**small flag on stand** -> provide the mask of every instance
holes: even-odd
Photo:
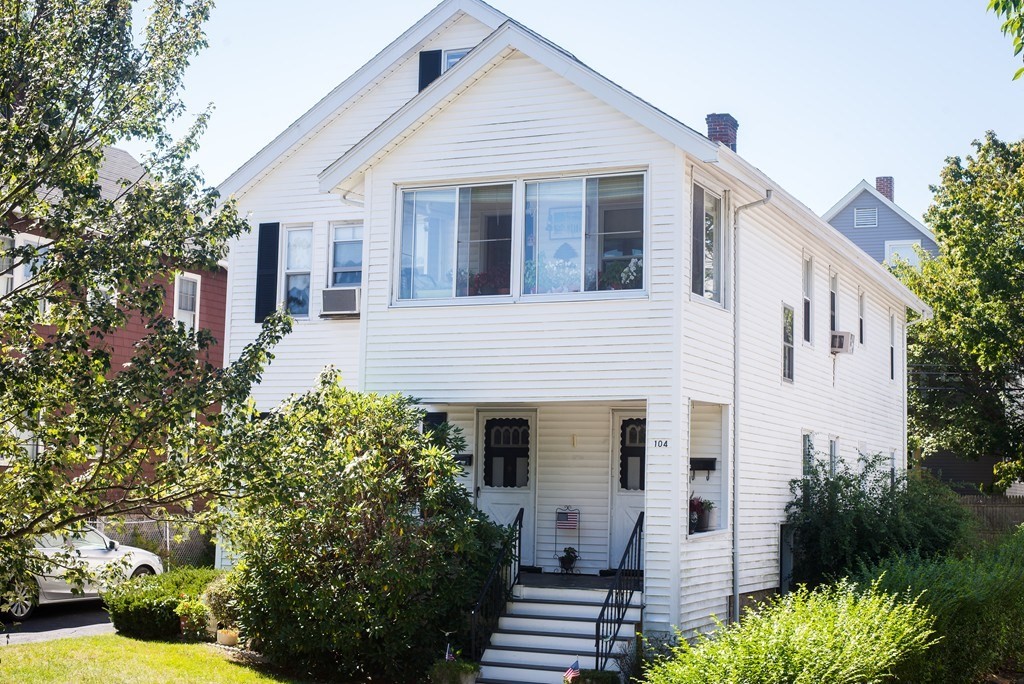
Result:
[[[556,511],[556,529],[560,529],[573,530],[577,529],[579,520],[579,511],[569,510],[571,511]]]
[[[563,676],[563,681],[567,682],[571,682],[580,676],[580,669],[578,657],[574,662],[566,671]]]
[[[451,648],[450,643],[448,643],[446,649],[445,661],[454,661],[456,658],[454,653]]]

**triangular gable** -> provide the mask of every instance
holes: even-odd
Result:
[[[837,215],[846,208],[859,196],[864,192],[868,192],[885,206],[892,210],[909,224],[937,245],[937,239],[932,231],[878,191],[875,186],[863,180],[857,185],[821,217],[828,223]]]
[[[465,14],[494,30],[507,21],[508,17],[480,0],[445,0],[362,67],[333,90],[221,183],[218,188],[222,196],[240,195],[266,175],[279,163],[332,120],[333,115],[361,92],[378,82],[413,54],[420,45]]]
[[[528,56],[685,151],[705,161],[715,160],[718,149],[717,144],[600,75],[557,46],[512,20],[508,20],[452,67],[320,174],[320,189],[324,192],[350,192],[368,167],[380,160],[428,120],[514,51]]]

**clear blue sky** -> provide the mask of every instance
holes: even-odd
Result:
[[[1012,56],[1010,42],[1000,34],[998,18],[984,11],[988,0],[870,0],[850,2],[734,0],[713,2],[635,0],[630,3],[584,0],[493,0],[492,5],[576,55],[582,62],[699,131],[705,132],[704,116],[710,112],[731,112],[740,122],[738,152],[820,215],[864,177],[895,176],[896,203],[918,218],[927,207],[945,157],[970,153],[970,142],[992,128],[1002,139],[1024,139],[1024,81],[1009,80],[1019,63]],[[196,59],[186,78],[186,102],[194,113],[211,101],[217,107],[196,160],[210,183],[219,183],[334,87],[437,4],[431,0],[379,0],[370,3],[341,0],[220,0],[207,29],[210,47]]]

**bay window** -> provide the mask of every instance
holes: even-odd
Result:
[[[436,300],[493,295],[533,295],[643,289],[645,175],[629,174],[472,186],[402,190],[399,280],[397,290],[398,300]],[[522,221],[513,223],[514,195],[523,199]]]

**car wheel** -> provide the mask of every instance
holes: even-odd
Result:
[[[11,604],[8,610],[9,615],[17,620],[24,620],[29,618],[35,610],[38,602],[37,598],[38,588],[34,582],[27,583],[23,582],[17,582],[12,588]]]
[[[131,576],[133,578],[155,574],[154,570],[150,566],[142,565],[134,570]]]

